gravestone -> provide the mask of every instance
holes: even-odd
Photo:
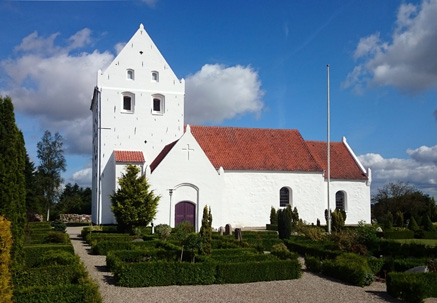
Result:
[[[235,231],[235,239],[239,240],[240,242],[242,241],[242,237],[241,228],[236,228]]]
[[[225,229],[225,235],[232,235],[232,226],[230,224],[226,224]]]
[[[223,235],[225,231],[224,227],[222,226],[221,225],[219,229],[220,233],[220,236],[224,236]]]

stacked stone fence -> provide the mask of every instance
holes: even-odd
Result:
[[[91,215],[83,214],[60,214],[60,220],[64,222],[65,223],[91,223]]]

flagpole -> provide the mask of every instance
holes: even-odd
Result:
[[[327,64],[327,202],[328,212],[327,217],[328,233],[331,234],[331,219],[330,198],[330,92],[329,71],[329,64]]]

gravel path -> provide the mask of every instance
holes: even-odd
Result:
[[[80,236],[81,227],[68,227],[67,232],[70,236],[75,251],[84,263],[92,279],[98,282],[100,290],[104,303],[177,302],[293,302],[297,303],[332,302],[364,302],[402,302],[391,297],[387,294],[385,284],[376,282],[369,286],[363,288],[344,284],[335,280],[305,272],[300,279],[293,280],[239,284],[196,286],[173,286],[138,288],[128,288],[115,286],[112,274],[106,271],[106,265],[105,256],[90,255],[90,246],[84,242]]]

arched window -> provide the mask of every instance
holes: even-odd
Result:
[[[346,193],[343,191],[338,191],[336,194],[336,209],[341,209],[345,211],[347,210],[346,207]]]
[[[161,115],[164,114],[165,110],[165,97],[162,95],[153,95],[152,98],[152,113],[155,114]]]
[[[134,111],[135,95],[131,93],[127,92],[123,92],[125,93],[122,93],[122,112],[133,113]]]
[[[286,187],[282,187],[280,190],[280,207],[285,207],[289,205],[291,201],[291,191],[290,189]]]

